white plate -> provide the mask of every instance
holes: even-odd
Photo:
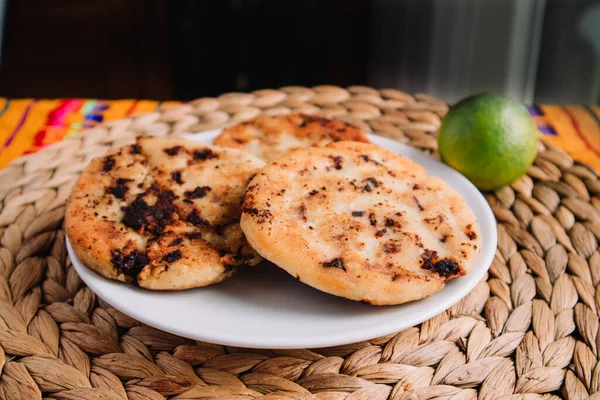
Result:
[[[347,344],[386,335],[413,326],[446,310],[469,293],[484,276],[494,258],[497,242],[496,223],[492,212],[483,196],[466,178],[445,165],[404,144],[375,135],[368,135],[372,142],[410,158],[425,167],[430,175],[438,176],[448,183],[464,197],[480,222],[483,240],[481,253],[473,269],[468,275],[449,282],[442,291],[426,299],[398,306],[377,307],[354,302],[323,293],[303,284],[275,266],[265,263],[255,268],[245,268],[225,282],[208,287],[176,292],[153,292],[103,278],[83,265],[73,252],[71,245],[67,242],[68,251],[76,270],[87,285],[98,295],[118,310],[150,326],[185,337],[219,344],[243,347],[280,349],[289,348],[315,348]],[[190,135],[191,140],[209,142],[217,135],[217,130]]]

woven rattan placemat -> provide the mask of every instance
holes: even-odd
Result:
[[[107,305],[84,286],[68,260],[61,226],[65,203],[76,178],[90,158],[103,154],[108,148],[128,142],[136,134],[166,135],[190,133],[228,125],[263,114],[269,115],[299,111],[340,119],[407,143],[436,156],[435,133],[448,106],[431,96],[359,87],[322,86],[313,88],[293,87],[201,99],[170,109],[111,122],[14,162],[0,172],[0,399],[39,399],[43,397],[66,399],[249,399],[264,396],[271,399],[307,398],[326,399],[549,399],[554,398],[585,399],[600,391],[600,377],[598,324],[600,265],[597,240],[600,236],[600,184],[596,173],[559,150],[540,143],[540,153],[528,174],[513,185],[486,196],[498,220],[499,245],[488,276],[461,303],[421,325],[389,336],[335,348],[304,350],[249,350],[191,341],[144,326]]]

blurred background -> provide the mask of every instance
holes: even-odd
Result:
[[[470,93],[491,90],[505,92],[526,103],[600,103],[600,1],[582,0],[189,0],[1,0],[0,19],[2,23],[0,70],[0,92],[3,96],[48,98],[65,97],[173,99],[184,100],[232,91],[246,91],[290,85],[310,86],[324,83],[338,85],[363,84],[376,87],[393,87],[412,92],[426,92],[452,102]]]

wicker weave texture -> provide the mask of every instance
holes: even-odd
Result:
[[[464,299],[445,312],[416,327],[384,337],[340,347],[308,350],[250,350],[191,341],[143,325],[105,304],[82,283],[67,257],[62,223],[65,202],[79,173],[91,158],[102,154],[110,147],[130,142],[136,134],[177,135],[225,126],[263,114],[270,115],[299,111],[343,120],[409,144],[437,156],[435,132],[449,106],[425,94],[410,95],[393,89],[321,86],[312,88],[292,87],[200,99],[178,107],[108,123],[16,161],[0,171],[0,399],[37,399],[44,398],[97,400],[186,399],[366,399],[583,399],[600,397],[599,331],[600,282],[600,184],[597,174],[587,166],[576,163],[564,152],[541,143],[538,157],[526,175],[510,187],[485,194],[498,221],[499,244],[489,275]]]

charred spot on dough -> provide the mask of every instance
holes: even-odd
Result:
[[[218,155],[214,153],[211,149],[207,148],[203,148],[205,149],[201,149],[194,151],[193,155],[194,159],[198,160],[203,161],[210,159],[218,158]]]
[[[400,224],[396,221],[390,218],[385,218],[385,226],[388,227],[400,227]]]
[[[167,254],[163,259],[165,261],[169,263],[172,263],[182,258],[182,254],[180,250],[176,250]]]
[[[387,229],[385,228],[380,230],[379,230],[375,233],[375,237],[378,238],[382,237],[383,236],[387,233]]]
[[[397,274],[393,274],[391,278],[392,281],[398,280],[397,279],[401,276]]]
[[[254,215],[258,214],[258,210],[256,208],[255,201],[255,197],[254,193],[247,191],[246,191],[245,195],[241,202],[241,209],[243,213],[246,213]]]
[[[133,144],[132,146],[131,144],[131,149],[130,153],[134,155],[136,155],[141,154],[141,150],[139,145],[137,144]]]
[[[377,187],[377,181],[373,178],[367,178],[364,180],[368,182],[364,186],[360,186],[356,184],[355,180],[350,181],[350,185],[356,190],[361,190],[361,192],[371,192],[372,190],[370,183],[374,182],[374,186]]]
[[[181,171],[176,171],[171,173],[171,177],[173,181],[180,185],[184,183],[183,182],[181,176]]]
[[[331,156],[330,154],[329,159],[331,159],[332,160],[334,168],[337,170],[341,170],[342,168],[343,158],[340,156]]]
[[[452,235],[444,234],[446,235],[444,235],[440,238],[440,242],[445,243],[447,241],[448,237],[452,237]]]
[[[134,181],[131,179],[119,178],[118,180],[117,178],[116,186],[114,187],[107,188],[107,193],[109,193],[120,199],[124,197],[128,189],[127,183]]]
[[[178,237],[178,238],[173,239],[168,245],[169,247],[176,246],[180,245],[183,241],[183,239]]]
[[[188,215],[186,220],[196,226],[210,226],[210,224],[208,220],[202,218],[197,210],[194,210]]]
[[[252,185],[251,185],[246,188],[245,193],[247,195],[253,191],[256,191],[254,190],[258,189],[258,185],[256,184]]]
[[[434,266],[434,271],[440,275],[446,277],[458,274],[460,274],[460,269],[457,263],[453,260],[448,258],[443,259],[438,261]]]
[[[367,177],[367,178],[363,179],[374,186],[374,187],[378,187],[378,182],[375,178],[371,177]]]
[[[124,255],[121,249],[116,249],[111,251],[111,262],[118,272],[131,277],[137,276],[141,271],[150,261],[148,257],[142,252],[136,250]]]
[[[306,212],[306,207],[304,203],[302,203],[299,207],[298,211],[301,218],[305,223],[307,221]]]
[[[477,238],[478,237],[476,232],[472,230],[472,225],[470,224],[466,226],[467,232],[464,233],[468,236],[469,240],[473,240]]]
[[[205,197],[209,191],[213,190],[208,186],[199,186],[197,187],[191,191],[185,191],[184,193],[184,197],[192,199]]]
[[[242,208],[242,212],[253,216],[258,217],[257,222],[258,223],[264,223],[266,220],[271,218],[272,216],[271,212],[268,210],[260,210],[254,207],[248,207],[245,202]]]
[[[335,258],[329,261],[321,262],[321,263],[324,267],[333,268],[337,268],[346,271],[343,261],[341,258]]]
[[[201,233],[199,232],[191,232],[183,234],[190,240],[200,239],[201,237]]]
[[[311,190],[313,191],[309,192],[309,196],[314,196],[318,194],[320,192],[317,190]]]
[[[415,196],[413,196],[413,198],[417,207],[420,210],[418,211],[423,211],[424,209],[420,203],[417,197]]]
[[[162,234],[165,226],[172,222],[173,217],[177,210],[173,204],[173,200],[177,197],[170,191],[158,191],[157,198],[155,203],[152,207],[144,200],[139,197],[145,194],[140,195],[128,206],[123,208],[124,214],[122,221],[125,225],[135,230],[139,230],[143,228],[144,231],[149,232],[157,236]],[[152,187],[147,191],[152,192],[156,192],[156,187]]]
[[[103,162],[103,166],[102,168],[104,172],[108,172],[111,171],[114,166],[116,162],[113,156],[112,155],[104,158]]]
[[[360,157],[363,161],[368,162],[374,163],[376,165],[381,165],[381,163],[371,158],[367,155],[365,154],[361,154]]]
[[[109,188],[107,188],[107,192],[111,194],[120,199],[123,198],[128,190],[127,186],[121,185],[123,186],[117,186]]]
[[[244,205],[242,208],[242,212],[252,215],[256,215],[255,216],[259,214],[259,210],[257,208],[253,207],[249,207],[244,204]]]
[[[116,185],[125,185],[129,182],[131,182],[134,180],[132,179],[122,178],[118,178],[116,183],[118,184]]]
[[[353,211],[352,214],[353,217],[362,217],[364,215],[364,211]]]
[[[178,145],[170,148],[163,149],[163,150],[166,154],[170,156],[176,156],[181,149],[183,147]]]
[[[386,253],[390,254],[394,254],[400,252],[401,248],[401,245],[390,240],[383,245],[383,251]]]
[[[371,212],[370,214],[369,212],[369,221],[371,226],[376,226],[377,222],[375,213]]]
[[[440,224],[444,222],[445,220],[443,215],[441,214],[438,215],[430,218],[425,218],[422,220],[428,224]]]
[[[448,277],[456,275],[461,274],[460,268],[457,262],[449,258],[439,259],[437,252],[432,250],[426,249],[422,255],[420,260],[422,268],[434,272],[443,277]]]
[[[433,270],[434,264],[437,258],[437,251],[433,250],[426,249],[422,255],[421,257],[420,264],[421,262],[421,267],[428,270]]]

